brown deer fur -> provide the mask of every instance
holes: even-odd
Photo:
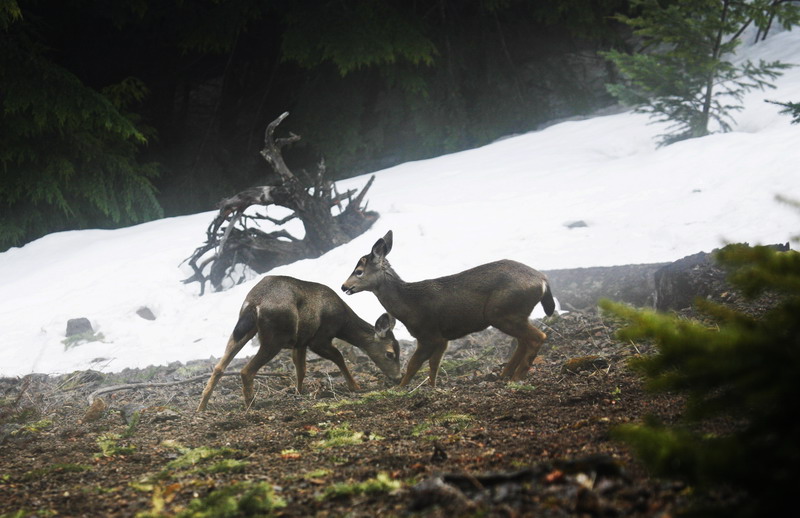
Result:
[[[554,312],[555,305],[546,275],[523,264],[508,259],[486,264],[449,276],[409,283],[403,282],[385,258],[392,248],[392,232],[390,231],[375,243],[370,254],[363,256],[341,289],[348,294],[372,291],[386,310],[403,323],[417,342],[416,350],[409,360],[400,386],[407,385],[426,359],[430,364],[430,385],[435,386],[438,368],[449,341],[492,326],[517,339],[517,348],[501,374],[503,378],[518,380],[524,377],[547,335],[531,324],[529,316],[535,305],[541,302],[548,316]]]
[[[331,343],[334,336],[363,350],[390,379],[397,381],[400,372],[399,346],[393,335],[394,318],[384,313],[374,327],[363,320],[331,289],[323,285],[282,276],[266,276],[247,295],[240,311],[237,323],[228,341],[225,352],[215,367],[202,395],[198,411],[205,410],[213,389],[229,363],[248,341],[258,334],[260,345],[257,352],[241,372],[245,405],[249,406],[254,398],[253,384],[256,372],[282,349],[291,349],[297,376],[297,391],[301,391],[306,369],[306,351],[308,347],[320,356],[332,361],[338,366],[351,390],[357,390],[358,386],[348,369],[340,352]]]

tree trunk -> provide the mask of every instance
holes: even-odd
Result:
[[[716,79],[716,66],[709,73],[706,81],[704,98],[702,111],[699,119],[692,129],[692,137],[701,137],[709,134],[708,127],[710,119],[710,114],[713,97],[714,83]],[[721,56],[722,40],[724,36],[724,28],[728,14],[729,0],[724,0],[720,17],[720,28],[717,33],[712,51],[711,57],[714,62],[718,62]]]

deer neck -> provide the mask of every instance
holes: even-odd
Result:
[[[387,312],[402,322],[407,325],[409,320],[413,319],[414,314],[419,311],[419,305],[423,302],[416,296],[412,287],[412,283],[405,283],[390,267],[385,270],[383,282],[373,292]]]
[[[335,336],[345,341],[360,348],[369,343],[374,337],[375,332],[373,327],[369,323],[362,319],[351,309],[347,306],[347,314],[343,324],[340,329],[340,332]]]

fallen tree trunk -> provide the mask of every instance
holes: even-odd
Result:
[[[288,115],[287,111],[268,125],[261,154],[278,174],[281,182],[277,185],[252,187],[218,203],[219,213],[206,230],[206,240],[186,261],[195,273],[183,283],[200,282],[200,294],[204,294],[206,282],[210,282],[214,290],[218,291],[228,286],[242,282],[247,277],[236,265],[242,265],[260,274],[282,265],[306,258],[313,258],[351,240],[369,229],[379,216],[377,212],[367,211],[364,197],[374,181],[373,175],[360,191],[352,190],[339,194],[334,183],[327,179],[324,161],[319,164],[315,175],[295,175],[286,165],[281,152],[282,148],[299,140],[299,136],[290,133],[290,137],[275,139],[274,134],[277,127]],[[292,212],[287,216],[277,219],[247,209],[254,207],[283,206]],[[303,238],[297,238],[281,227],[295,218],[300,219],[305,231]],[[257,227],[262,220],[279,230],[265,231]],[[333,215],[334,208],[338,208],[338,214]]]

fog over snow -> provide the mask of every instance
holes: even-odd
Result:
[[[454,273],[490,261],[509,257],[541,270],[670,261],[731,242],[784,243],[800,232],[800,218],[795,210],[774,200],[777,194],[800,200],[800,126],[763,99],[800,102],[800,66],[775,81],[777,90],[749,92],[732,131],[657,148],[654,137],[665,130],[642,115],[625,113],[557,124],[541,131],[512,137],[480,148],[381,170],[368,194],[369,207],[382,215],[369,232],[321,257],[280,267],[270,272],[323,283],[337,291],[357,262],[388,229],[394,230],[394,247],[388,259],[406,282]],[[134,367],[221,356],[242,302],[257,278],[224,292],[199,296],[199,284],[181,284],[193,272],[182,262],[204,241],[206,228],[215,215],[214,211],[182,217],[168,218],[118,230],[90,230],[55,233],[0,255],[0,376],[66,372],[89,368],[109,372]],[[776,33],[765,42],[740,50],[740,57],[800,63],[800,31]],[[66,321],[85,316],[105,339],[64,350]],[[372,323],[383,311],[371,292],[342,297],[361,316]],[[339,182],[339,190],[363,187],[368,175]],[[135,314],[142,305],[150,308],[158,319],[148,322]],[[565,225],[581,220],[588,226],[570,229]],[[411,338],[398,322],[398,338]],[[251,355],[256,350],[248,344],[239,356]],[[299,237],[303,232],[297,222],[289,229]]]

